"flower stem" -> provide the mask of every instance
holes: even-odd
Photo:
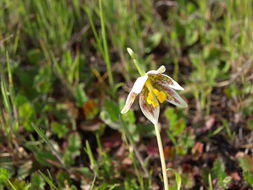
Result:
[[[140,75],[143,76],[145,75],[145,73],[141,67],[140,66],[139,62],[138,62],[135,54],[131,48],[127,48],[127,50],[129,54],[132,59],[134,64],[135,64],[135,66],[137,69]]]
[[[159,151],[160,157],[162,168],[163,177],[164,183],[164,188],[165,190],[169,190],[168,182],[168,178],[166,168],[165,159],[164,155],[162,142],[160,134],[159,125],[159,123],[155,123],[157,124],[154,124],[157,140]]]

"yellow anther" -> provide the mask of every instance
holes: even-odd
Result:
[[[147,97],[147,102],[148,104],[152,104],[153,99],[154,99],[150,92],[149,93]]]
[[[167,96],[165,92],[161,91],[160,91],[158,96],[157,94],[157,99],[158,99],[160,103],[162,103],[166,100]]]
[[[149,92],[148,94],[147,101],[148,104],[152,104],[154,106],[152,107],[157,107],[159,105],[153,94],[154,93]]]
[[[153,89],[153,94],[154,92],[155,96],[158,96],[159,95],[159,91],[157,89]]]
[[[160,91],[154,88],[153,87],[150,81],[148,79],[145,84],[149,91],[147,98],[147,102],[148,104],[152,104],[154,108],[155,107],[159,106],[158,100],[161,104],[162,103],[167,99],[167,95],[164,91]]]

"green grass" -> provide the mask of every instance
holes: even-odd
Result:
[[[187,100],[189,107],[185,110],[173,108],[168,103],[161,106],[160,118],[166,159],[171,189],[198,189],[202,187],[212,189],[241,188],[253,188],[253,174],[250,168],[253,121],[253,63],[253,18],[253,3],[249,1],[232,0],[220,1],[185,0],[171,1],[89,0],[85,1],[79,0],[42,1],[28,0],[2,0],[0,4],[0,82],[1,86],[0,101],[0,189],[72,189],[90,188],[95,189],[162,189],[161,169],[155,142],[154,130],[152,126],[141,113],[137,102],[126,115],[121,115],[120,110],[133,83],[139,74],[126,47],[133,49],[138,65],[147,71],[163,65],[167,68],[166,73],[179,82],[186,90],[179,93]]]

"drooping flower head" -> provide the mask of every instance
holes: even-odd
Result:
[[[139,104],[141,109],[143,113],[153,124],[157,124],[160,110],[159,104],[167,101],[179,107],[187,107],[187,103],[179,96],[175,90],[184,90],[179,84],[170,77],[164,74],[165,70],[166,70],[164,66],[162,66],[157,70],[152,70],[148,72],[143,76],[139,77],[135,82],[132,89],[129,94],[126,101],[125,105],[121,111],[122,114],[126,113],[131,107],[134,101],[139,93]]]

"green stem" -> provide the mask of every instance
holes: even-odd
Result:
[[[7,183],[11,186],[13,190],[17,190],[14,185],[13,185],[9,179],[7,179]]]
[[[140,75],[143,76],[145,75],[145,73],[141,67],[140,66],[139,62],[137,60],[136,56],[131,48],[127,48],[127,50],[129,54],[132,59],[134,64],[135,64],[135,66],[137,69]]]
[[[109,80],[110,85],[113,86],[114,83],[113,78],[111,64],[108,48],[108,46],[106,36],[105,22],[103,13],[102,4],[102,0],[99,0],[99,13],[101,25],[102,42],[103,46],[103,57],[104,57],[107,69]]]
[[[159,151],[160,157],[162,168],[163,178],[164,182],[164,186],[165,190],[169,190],[168,181],[168,179],[166,167],[164,154],[163,149],[162,141],[161,139],[159,127],[159,123],[155,123],[157,124],[154,124],[157,140]]]

